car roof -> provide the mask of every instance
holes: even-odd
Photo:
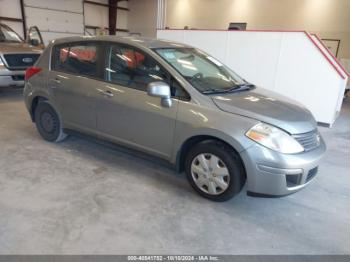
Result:
[[[87,41],[106,41],[111,42],[122,43],[131,45],[136,46],[140,46],[148,48],[167,48],[186,47],[190,47],[190,46],[180,43],[166,40],[162,40],[153,38],[142,37],[128,36],[123,37],[113,36],[75,36],[71,37],[68,37],[56,39],[51,42],[55,45],[58,44],[62,44],[74,42]]]

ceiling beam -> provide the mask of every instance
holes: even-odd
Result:
[[[23,31],[24,39],[28,38],[27,37],[27,26],[25,13],[24,2],[23,0],[20,0],[20,5],[22,20]]]
[[[0,20],[10,21],[15,22],[23,22],[23,19],[19,18],[6,17],[0,16]]]
[[[117,0],[109,0],[109,9],[108,7],[109,15],[109,35],[114,35],[116,34],[116,30],[117,14]]]
[[[85,25],[85,28],[88,29],[94,29],[94,30],[98,29],[102,28],[100,26],[89,25]],[[127,29],[116,28],[116,32],[129,32],[129,30]],[[110,30],[109,29],[108,27],[105,27],[103,28],[102,29]]]
[[[84,3],[98,6],[102,6],[105,7],[110,8],[111,5],[110,4],[106,4],[93,1],[85,0],[84,1]],[[128,8],[116,6],[117,7],[113,7],[119,10],[129,11],[129,9]],[[121,2],[120,0],[116,2]],[[125,1],[127,0],[122,0]]]

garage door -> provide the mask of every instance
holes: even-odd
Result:
[[[40,0],[24,0],[25,12],[28,29],[31,26],[37,26],[41,32],[43,39],[46,45],[52,39],[63,37],[78,35],[84,35],[84,26],[83,5],[82,0],[48,0],[44,1]]]

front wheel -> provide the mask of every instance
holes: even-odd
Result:
[[[38,104],[35,110],[35,121],[37,129],[41,136],[46,140],[52,142],[59,142],[63,140],[68,136],[63,132],[60,120],[58,116],[58,115],[54,109],[48,102],[44,101]]]
[[[185,171],[190,184],[198,193],[204,197],[214,201],[220,202],[228,200],[240,192],[245,182],[245,174],[243,165],[237,153],[231,148],[225,144],[219,141],[212,140],[200,143],[196,145],[191,149],[186,158]]]

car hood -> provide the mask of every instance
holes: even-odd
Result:
[[[262,88],[257,88],[253,90],[212,96],[212,99],[219,109],[231,113],[240,115],[258,120],[278,127],[286,131],[291,134],[295,134],[306,133],[312,131],[316,128],[317,124],[310,111],[296,102],[278,94]]]
[[[42,51],[42,49],[37,47],[32,46],[26,43],[12,43],[0,42],[0,53],[6,54],[7,53],[22,53],[20,52],[29,53],[33,53],[31,52],[37,53],[41,53]]]

